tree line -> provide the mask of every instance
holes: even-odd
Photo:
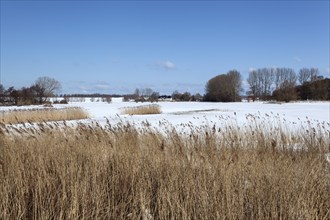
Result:
[[[49,77],[43,76],[45,77],[40,77],[29,87],[23,87],[20,89],[16,89],[12,86],[7,89],[6,90],[2,84],[0,84],[0,104],[5,105],[24,105],[43,104],[48,101],[49,97],[54,96],[54,92],[58,91],[61,87],[60,82],[55,79]]]
[[[249,87],[247,94],[248,98],[255,100],[270,100],[283,101],[287,102],[297,100],[330,100],[330,79],[326,78],[326,79],[319,75],[319,70],[316,68],[303,68],[299,70],[298,75],[292,68],[261,68],[250,71],[247,80]],[[236,70],[231,70],[225,74],[221,74],[210,79],[207,83],[205,89],[204,101],[221,102],[229,102],[240,101],[241,97],[240,93],[242,92],[241,74]]]
[[[319,75],[319,70],[316,68],[303,68],[299,70],[298,75],[294,70],[290,68],[262,68],[250,71],[247,80],[250,89],[247,94],[254,98],[252,99],[269,100],[285,101],[304,100],[329,100],[329,79],[325,79]]]
[[[246,94],[250,100],[270,100],[283,101],[287,102],[297,100],[330,100],[330,79],[320,76],[318,68],[301,68],[297,74],[292,68],[258,68],[260,69],[251,70],[248,75],[247,81],[249,88]],[[231,70],[226,73],[218,75],[212,78],[206,83],[204,95],[196,94],[192,94],[188,92],[182,92],[174,91],[171,96],[161,95],[149,88],[141,89],[136,89],[133,94],[128,95],[124,95],[124,101],[133,100],[137,102],[144,101],[156,102],[160,99],[165,99],[170,98],[174,101],[199,101],[222,102],[234,102],[241,101],[242,85],[242,78],[240,72],[236,70]],[[61,86],[60,82],[52,78],[44,76],[39,78],[29,87],[22,87],[20,90],[13,87],[6,89],[0,83],[0,104],[5,105],[22,105],[43,104],[47,102],[49,98],[55,95],[55,92],[60,90]],[[83,94],[72,94],[70,95],[62,95],[65,101],[69,101],[69,98],[94,97],[103,97],[107,102],[111,102],[111,95],[103,94],[93,94],[89,95]]]

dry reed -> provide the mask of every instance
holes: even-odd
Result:
[[[155,114],[159,114],[161,113],[161,109],[159,105],[151,104],[153,105],[146,105],[134,107],[126,107],[122,109],[122,114],[137,115]]]
[[[35,109],[13,110],[0,111],[0,122],[7,124],[11,124],[31,122],[59,121],[66,120],[72,120],[85,119],[89,117],[87,112],[80,108],[76,107],[72,107],[68,108],[49,108]]]
[[[0,219],[330,219],[330,165],[323,156],[329,149],[329,131],[321,126],[313,132],[303,130],[284,134],[281,127],[275,132],[271,130],[275,127],[252,117],[251,128],[239,129],[231,124],[220,130],[215,129],[211,126],[192,127],[189,135],[180,134],[168,124],[162,122],[168,129],[163,132],[158,132],[149,128],[137,128],[126,123],[101,126],[96,122],[89,124],[80,123],[73,127],[62,124],[41,124],[36,128],[30,125],[18,129],[14,126],[0,125]],[[295,149],[297,143],[302,147]]]

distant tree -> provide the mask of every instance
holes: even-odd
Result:
[[[236,70],[232,70],[227,73],[227,74],[229,86],[230,92],[230,94],[234,101],[240,101],[240,93],[242,90],[241,77],[240,72],[239,72]]]
[[[134,95],[130,95],[130,99],[134,99],[136,103],[137,102],[146,102],[144,101],[157,102],[159,98],[159,96],[160,96],[158,92],[153,91],[151,88],[147,88],[141,89],[136,88],[133,94]]]
[[[226,74],[222,74],[217,76],[213,78],[208,81],[205,88],[206,92],[205,97],[204,96],[205,101],[220,102],[228,102],[239,101],[240,97],[239,93],[241,90],[241,76],[239,72],[235,70],[231,70]]]
[[[102,102],[112,103],[110,102],[112,102],[112,98],[111,95],[102,95]]]
[[[177,101],[181,101],[185,102],[190,101],[194,101],[196,100],[194,96],[190,95],[192,94],[188,92],[181,93],[176,90],[176,91],[173,92],[171,98],[172,96],[172,100]]]
[[[202,101],[203,97],[200,93],[197,93],[193,96],[195,96],[196,101]]]
[[[136,100],[140,98],[140,90],[137,88],[136,88],[133,95],[134,96],[134,100]]]
[[[6,90],[5,89],[4,96],[7,97],[7,101],[10,103],[14,103],[15,101],[15,97],[14,97],[16,92],[15,91],[16,89],[12,86],[10,87]]]
[[[61,86],[60,82],[55,79],[49,77],[43,76],[45,77],[39,77],[34,84],[37,95],[39,99],[39,103],[44,103],[49,97],[53,96],[55,91],[58,91],[61,87]]]
[[[0,86],[0,103],[3,103],[5,98],[5,89],[3,85],[1,83]]]
[[[32,87],[23,87],[20,91],[20,98],[19,96],[20,102],[21,104],[28,105],[36,104],[37,102],[37,98],[36,91],[34,86],[30,86]]]
[[[277,100],[278,101],[283,101],[287,102],[296,100],[298,97],[295,86],[295,83],[293,82],[285,81],[280,88],[274,91],[272,95],[273,99]]]
[[[153,92],[148,99],[148,101],[153,102],[158,102],[159,96],[160,96],[158,92]]]
[[[248,76],[247,81],[249,85],[250,90],[248,91],[248,95],[254,96],[253,97],[253,99],[258,98],[261,96],[261,82],[259,78],[258,72],[257,70],[253,70],[251,71],[250,71]]]
[[[276,68],[275,79],[275,85],[276,89],[280,89],[284,87],[287,87],[288,85],[293,86],[291,85],[295,86],[297,80],[297,76],[294,70],[290,68]]]
[[[13,87],[9,87],[5,92],[6,96],[9,97],[9,103],[16,105],[18,104],[20,93],[20,91],[16,89],[12,86]]]
[[[298,76],[298,80],[301,85],[303,85],[303,83],[310,81],[311,77],[311,70],[307,68],[303,68],[299,70]]]
[[[4,94],[5,90],[4,86],[1,84],[0,85],[0,94]]]
[[[172,93],[171,98],[172,96],[172,100],[176,101],[180,101],[181,95],[181,93],[180,93],[176,90]]]
[[[310,81],[313,81],[311,82],[318,80],[319,78],[319,69],[317,68],[311,68],[310,71]]]
[[[150,88],[146,88],[144,89],[140,89],[140,96],[142,96],[146,98],[149,98],[152,94],[154,91]]]
[[[310,84],[311,98],[309,99],[318,100],[330,100],[330,79],[321,79],[313,81]]]
[[[180,101],[187,101],[185,102],[190,101],[191,101],[191,94],[188,92],[183,92],[185,93],[181,94]]]
[[[303,68],[299,70],[298,77],[297,77],[300,84],[302,85],[306,82],[312,82],[320,79],[319,72],[318,68]]]
[[[191,96],[191,101],[201,101],[203,97],[202,96],[201,94],[197,93],[196,94]]]
[[[290,68],[277,68],[276,70],[275,83],[276,89],[273,93],[272,96],[275,100],[288,102],[291,101],[296,100],[298,97],[295,86],[296,86],[297,76],[294,70]]]
[[[301,85],[297,86],[296,89],[300,100],[330,100],[330,79],[326,78],[327,79],[322,79],[310,82],[305,82]]]
[[[255,100],[255,98],[259,98],[264,100],[269,98],[271,94],[272,90],[272,86],[274,82],[276,70],[275,68],[263,68],[261,69],[253,70],[249,72],[249,75],[247,81],[250,87],[250,90],[248,91],[248,95],[252,95]]]

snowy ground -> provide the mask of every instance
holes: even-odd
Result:
[[[182,126],[189,123],[195,126],[200,126],[206,124],[212,125],[215,123],[218,125],[230,122],[240,125],[249,124],[247,117],[250,114],[259,116],[259,120],[266,120],[270,121],[274,120],[301,127],[305,123],[318,124],[322,124],[330,129],[330,102],[302,102],[292,103],[272,104],[259,102],[219,103],[193,102],[158,102],[157,104],[161,107],[162,113],[157,115],[122,115],[121,108],[145,105],[151,104],[149,103],[123,102],[118,98],[114,98],[112,103],[98,102],[91,102],[87,100],[86,102],[73,102],[66,105],[54,105],[54,107],[59,107],[76,106],[84,108],[90,115],[92,119],[104,124],[107,117],[113,124],[122,121],[127,121],[134,124],[140,124],[147,121],[150,124],[155,127],[159,126],[160,122],[164,121],[175,126]],[[0,110],[12,109],[13,107],[0,107]],[[37,108],[35,107],[14,107],[20,109],[25,108]]]
[[[292,103],[272,104],[260,102],[249,103],[245,102],[233,103],[216,103],[194,102],[158,102],[157,104],[161,107],[162,113],[157,115],[123,115],[120,110],[125,107],[131,107],[136,106],[147,105],[151,103],[120,102],[120,99],[114,99],[112,103],[93,102],[75,103],[70,103],[69,106],[78,106],[87,110],[92,118],[101,122],[105,121],[105,117],[109,118],[115,123],[121,120],[138,124],[144,121],[148,121],[153,126],[157,127],[161,121],[166,121],[175,126],[178,126],[189,123],[198,126],[205,124],[224,123],[222,119],[229,118],[231,121],[240,125],[248,123],[247,116],[250,114],[261,117],[261,120],[282,120],[287,124],[303,126],[307,122],[314,124],[323,124],[329,127],[330,117],[330,102],[302,102]]]

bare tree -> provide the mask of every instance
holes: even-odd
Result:
[[[260,97],[260,81],[258,79],[258,74],[257,70],[253,70],[249,72],[249,75],[247,79],[248,85],[249,83],[250,91],[247,93],[249,94],[256,98]]]
[[[308,82],[311,78],[311,70],[307,68],[303,68],[299,70],[298,76],[298,80],[301,85],[305,82]]]
[[[275,79],[276,89],[273,93],[273,98],[274,98],[279,101],[284,101],[288,102],[297,99],[297,95],[295,87],[296,86],[297,76],[293,69],[289,68],[277,68],[276,70],[276,74]]]
[[[317,68],[311,68],[310,71],[310,81],[312,81],[312,82],[317,80],[319,75],[319,69]]]
[[[3,85],[1,83],[0,86],[0,103],[3,103],[4,101],[5,89]]]
[[[39,99],[39,103],[43,103],[47,101],[47,99],[53,95],[54,95],[54,92],[59,90],[61,87],[61,86],[60,82],[55,79],[49,77],[43,76],[45,77],[39,77],[34,84],[37,95]]]
[[[275,71],[271,68],[264,68],[260,70],[260,74],[259,74],[261,78],[261,95],[263,99],[265,99],[269,96],[271,95],[271,87],[274,81],[274,73]]]
[[[255,98],[259,98],[266,99],[271,94],[272,90],[272,86],[274,82],[275,73],[275,69],[273,68],[264,68],[255,70],[249,72],[249,75],[247,81],[250,87],[250,89],[249,94],[253,95]]]
[[[289,68],[276,68],[275,77],[275,85],[276,89],[280,89],[289,85],[295,85],[295,84],[297,80],[297,76],[293,69]]]

